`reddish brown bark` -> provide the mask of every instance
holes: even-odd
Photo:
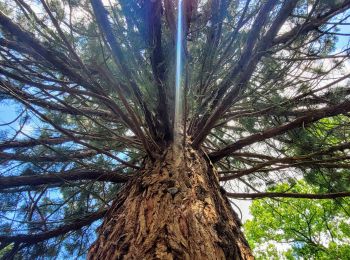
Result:
[[[188,148],[184,151],[175,151],[169,148],[162,158],[153,163],[149,162],[139,176],[130,181],[120,193],[107,214],[103,223],[99,230],[99,237],[89,250],[88,259],[253,259],[250,249],[240,229],[240,222],[230,205],[228,199],[221,193],[217,173],[211,164],[202,153]]]

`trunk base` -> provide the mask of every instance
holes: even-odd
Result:
[[[149,162],[139,176],[128,183],[118,195],[99,230],[99,237],[89,250],[88,259],[224,259],[253,259],[250,249],[240,229],[240,224],[226,197],[221,193],[217,175],[211,164],[204,155],[190,148],[180,150],[169,149],[162,158],[153,163]]]

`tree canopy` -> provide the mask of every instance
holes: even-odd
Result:
[[[310,0],[183,0],[181,7],[173,0],[0,0],[0,108],[16,112],[1,119],[0,166],[0,254],[5,258],[28,254],[34,257],[65,255],[83,256],[94,239],[95,230],[122,185],[140,172],[146,159],[157,159],[174,140],[175,70],[177,23],[176,10],[182,8],[183,14],[181,54],[183,58],[181,89],[182,115],[181,138],[190,139],[191,146],[204,152],[217,169],[223,192],[228,198],[243,199],[268,198],[275,207],[279,197],[288,198],[282,205],[287,213],[296,205],[302,211],[309,205],[324,205],[318,200],[331,199],[325,205],[348,207],[348,201],[341,198],[350,196],[350,142],[349,35],[345,28],[349,28],[350,0]],[[253,202],[252,211],[274,214],[262,208],[262,201]],[[296,189],[301,182],[306,188]],[[337,210],[328,213],[337,215]]]

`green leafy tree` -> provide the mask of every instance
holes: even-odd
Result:
[[[300,200],[296,200],[288,198],[281,199],[264,199],[254,201],[251,206],[252,219],[247,221],[244,226],[248,240],[254,251],[258,259],[348,259],[350,252],[350,233],[349,225],[350,203],[349,199],[325,200],[312,201],[304,199]],[[319,188],[306,183],[305,181],[298,181],[291,189],[288,184],[281,184],[268,190],[271,192],[282,192],[289,188],[291,192],[304,193],[310,193],[317,192]]]
[[[348,35],[343,28],[349,25],[350,0],[327,1],[323,0],[234,0],[0,0],[0,105],[8,111],[0,123],[0,255],[6,259],[46,258],[135,259],[252,259],[252,253],[241,229],[239,218],[232,209],[229,198],[253,198],[334,199],[341,207],[346,207],[340,198],[350,196],[349,173],[350,123],[348,119],[350,108]],[[301,179],[317,188],[308,191],[270,191],[270,187],[287,183],[291,189]]]

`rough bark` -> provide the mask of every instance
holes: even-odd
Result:
[[[89,250],[88,259],[253,259],[251,251],[240,229],[240,222],[226,197],[220,190],[218,175],[206,155],[189,148],[182,150],[171,148],[166,151],[162,158],[154,162],[148,162],[145,167],[138,176],[130,181],[118,195],[99,230],[99,237]]]

